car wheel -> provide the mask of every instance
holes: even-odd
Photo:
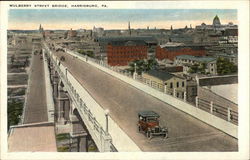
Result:
[[[164,136],[165,140],[166,139],[168,138],[168,134],[166,133]]]
[[[149,130],[147,133],[147,138],[149,138],[150,140],[151,136],[151,132]]]

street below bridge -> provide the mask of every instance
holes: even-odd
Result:
[[[43,60],[39,58],[41,56],[37,54],[32,56],[32,66],[29,68],[31,69],[30,74],[29,83],[29,87],[27,95],[27,100],[25,108],[24,119],[24,124],[34,123],[43,122],[48,122],[47,105],[46,96],[44,68]]]
[[[52,52],[60,59],[61,55],[65,56],[65,61],[61,63],[67,67],[69,71],[91,95],[104,109],[109,109],[110,113],[110,116],[119,126],[138,146],[143,151],[171,152],[174,151],[238,151],[238,140],[202,122],[183,112],[178,110],[171,106],[145,93],[122,81],[117,79],[106,73],[74,57],[63,52]],[[169,130],[169,138],[165,139],[161,137],[155,137],[151,140],[141,133],[138,132],[137,121],[138,123],[138,111],[151,110],[157,112],[160,116],[160,122],[161,126],[166,126]]]

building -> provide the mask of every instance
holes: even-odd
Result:
[[[212,57],[200,56],[183,55],[177,56],[176,56],[175,60],[175,64],[178,65],[183,65],[183,72],[187,75],[192,65],[198,64],[200,66],[204,65],[205,73],[207,73],[215,75],[217,74],[217,71],[216,58]]]
[[[166,93],[172,95],[174,95],[179,98],[184,98],[184,92],[186,92],[186,79],[183,77],[172,74],[165,71],[155,70],[151,70],[145,73],[142,73],[142,77],[145,81],[146,83],[150,85],[154,88],[164,91],[164,86],[166,86]]]
[[[73,30],[72,31],[72,27],[71,30],[69,30],[67,34],[67,38],[70,38],[78,36],[77,35],[77,31]]]
[[[230,60],[228,61],[234,63],[236,66],[238,63],[238,56],[235,54],[226,54],[222,53],[220,54],[216,54],[216,57],[220,57],[226,59]]]
[[[214,27],[219,26],[221,25],[219,17],[216,15],[213,20],[213,25]]]
[[[206,25],[208,24],[203,23],[200,25],[196,26],[196,29],[199,30],[215,30],[220,31],[228,29],[238,29],[238,26],[233,24],[234,23],[230,22],[227,24],[221,24],[219,17],[216,15],[213,20],[213,23],[210,25]]]
[[[108,44],[107,49],[107,60],[109,65],[112,66],[125,66],[129,64],[129,62],[134,61],[132,60],[146,59],[147,57],[147,48],[148,48],[145,42],[145,41],[140,40],[136,40],[132,41],[130,40],[128,41],[112,41]]]
[[[46,30],[44,31],[43,32],[43,37],[45,38],[49,38],[54,32],[55,31]]]
[[[163,45],[160,45],[156,47],[156,58],[159,60],[168,59],[172,61],[174,61],[175,57],[181,55],[188,55],[199,56],[203,56],[206,54],[205,47],[200,45],[195,45],[191,44],[189,45],[181,43],[176,43],[170,42]]]
[[[28,41],[26,36],[14,36],[13,40],[13,44],[14,46],[19,44],[23,45],[21,44],[26,44],[27,42]]]
[[[187,82],[186,91],[187,95],[187,99],[186,100],[191,103],[195,104],[195,99],[197,95],[197,83],[196,81],[188,80]]]
[[[104,28],[98,27],[96,28],[94,25],[93,30],[93,34],[96,36],[103,36],[104,34]]]
[[[157,45],[157,41],[154,37],[150,36],[113,36],[115,37],[111,36],[113,37],[99,37],[95,38],[95,40],[94,41],[98,43],[100,47],[100,53],[103,53],[101,54],[106,55],[107,51],[107,47],[110,42],[115,41],[144,41],[148,47],[148,49],[153,48]]]
[[[39,33],[43,33],[43,29],[44,30],[42,26],[41,27],[41,23],[38,30],[39,30]]]

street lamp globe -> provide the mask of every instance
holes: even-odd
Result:
[[[109,110],[107,109],[105,109],[105,115],[108,116],[109,114]]]

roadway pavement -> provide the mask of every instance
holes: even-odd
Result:
[[[39,54],[37,54],[32,56],[32,61],[30,69],[29,86],[29,91],[27,94],[26,106],[24,116],[24,124],[42,122],[48,121],[47,109],[46,98],[45,81],[43,60],[41,59]]]
[[[62,53],[53,53],[58,56],[64,55],[66,59],[62,64],[66,66],[71,73],[79,80],[82,85],[95,99],[104,109],[109,109],[111,117],[132,140],[139,146],[142,151],[157,151],[161,152],[166,151],[238,151],[238,140],[200,121],[149,95],[139,90],[124,82],[113,77],[82,61],[67,54],[60,52]],[[169,138],[164,141],[161,137],[157,137],[150,140],[146,138],[146,136],[138,132],[137,124],[138,118],[137,113],[144,110],[152,110],[156,112],[160,115],[160,125],[169,127]]]

